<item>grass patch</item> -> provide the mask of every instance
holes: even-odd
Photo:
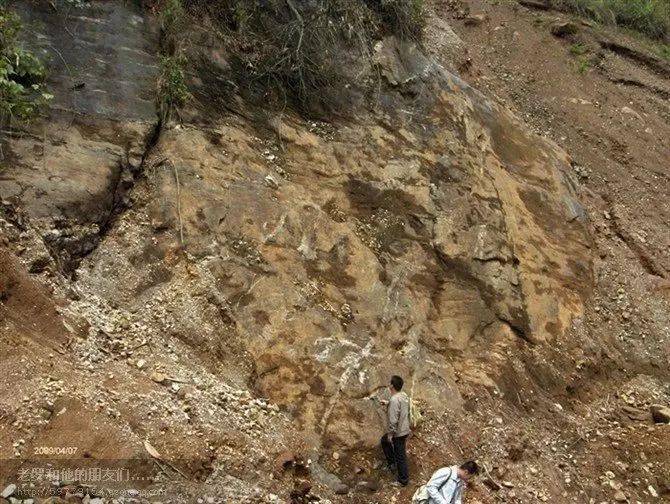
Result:
[[[578,58],[577,63],[576,69],[578,73],[582,75],[586,73],[589,70],[590,66],[590,62],[588,58],[580,57],[582,58]]]
[[[655,39],[666,40],[670,39],[670,0],[551,0],[555,8],[574,12],[604,24],[613,24],[632,29]]]
[[[4,6],[0,6],[0,118],[2,122],[15,120],[24,121],[31,119],[45,103],[53,97],[46,92],[44,81],[46,76],[46,72],[44,66],[36,56],[19,45],[18,37],[22,29],[22,24],[17,14],[9,10]]]
[[[585,44],[579,43],[574,43],[570,48],[570,53],[574,55],[579,56],[586,54],[589,50],[587,46]]]

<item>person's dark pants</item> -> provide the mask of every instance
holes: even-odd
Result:
[[[384,435],[381,439],[381,446],[389,466],[395,468],[397,472],[397,481],[403,485],[407,485],[409,481],[408,466],[406,452],[406,441],[408,436],[393,437],[391,442],[389,441],[388,436]]]

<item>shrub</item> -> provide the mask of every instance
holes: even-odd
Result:
[[[186,82],[184,70],[185,60],[182,55],[174,55],[172,56],[162,56],[160,63],[160,72],[158,80],[158,107],[161,120],[165,122],[171,118],[173,111],[185,104],[190,97],[190,94]]]
[[[586,54],[589,50],[587,46],[581,43],[574,43],[570,48],[570,53],[574,55],[579,56]]]
[[[45,92],[44,81],[46,74],[44,66],[32,53],[18,46],[18,36],[22,28],[21,21],[15,13],[7,10],[4,6],[0,6],[0,120],[4,121],[16,119],[21,120],[27,120],[33,117],[40,107],[53,96]]]
[[[238,82],[240,87],[267,102],[268,98],[278,100],[280,107],[289,103],[305,113],[314,114],[337,108],[346,100],[348,90],[363,82],[352,82],[352,77],[364,63],[369,63],[374,39],[390,33],[405,39],[420,40],[424,22],[423,0],[185,0],[184,6],[189,15],[200,20],[207,18],[213,23],[209,33],[216,33],[226,46],[233,71],[232,80]]]
[[[552,0],[553,5],[558,8],[575,12],[606,24],[615,24],[635,30],[655,39],[667,39],[670,35],[670,1],[666,0]]]

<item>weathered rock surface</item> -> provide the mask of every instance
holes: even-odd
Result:
[[[380,115],[322,128],[289,116],[270,120],[271,134],[259,132],[247,121],[227,118],[205,127],[193,123],[164,131],[146,163],[146,178],[133,194],[139,208],[128,212],[78,271],[83,289],[152,321],[156,315],[144,305],[157,295],[163,300],[158,328],[198,349],[206,361],[225,366],[228,373],[244,376],[252,387],[296,416],[314,442],[324,439],[349,447],[376,444],[380,421],[372,403],[366,399],[395,370],[410,378],[417,397],[436,405],[460,407],[455,379],[492,384],[505,350],[523,342],[549,345],[581,311],[590,280],[589,242],[569,174],[570,160],[554,145],[530,134],[510,115],[420,54],[416,48],[387,39],[377,49],[386,79],[394,86],[412,86],[417,99],[404,110],[392,91]],[[242,365],[237,356],[242,352],[250,360]]]
[[[404,375],[417,402],[430,405],[431,418],[443,418],[446,411],[477,408],[461,390],[481,386],[496,394],[510,386],[516,392],[516,378],[541,380],[540,373],[513,356],[521,348],[547,349],[564,340],[575,318],[581,315],[592,285],[591,243],[568,156],[556,145],[529,132],[518,120],[409,44],[388,38],[375,45],[375,62],[384,80],[378,109],[333,123],[311,122],[286,112],[259,122],[251,114],[227,115],[212,106],[206,124],[191,112],[184,124],[163,128],[155,143],[148,141],[155,119],[150,93],[155,66],[155,34],[131,7],[112,2],[93,2],[89,15],[74,16],[83,40],[107,41],[90,50],[107,64],[94,64],[80,43],[69,48],[63,32],[48,26],[40,32],[67,60],[81,61],[86,93],[82,101],[58,101],[44,125],[7,140],[5,151],[13,160],[0,181],[0,195],[27,217],[12,237],[40,252],[21,256],[35,274],[44,271],[45,249],[62,271],[75,272],[76,282],[52,284],[55,292],[70,299],[59,306],[49,325],[57,343],[73,340],[69,349],[84,366],[72,372],[85,394],[97,394],[98,413],[118,423],[110,436],[128,441],[128,453],[142,448],[133,442],[142,437],[183,463],[184,472],[213,480],[229,469],[227,457],[257,441],[265,457],[267,473],[288,474],[296,469],[297,447],[284,445],[286,432],[300,432],[313,456],[310,471],[316,481],[341,494],[376,492],[380,486],[369,473],[344,482],[330,472],[356,452],[376,445],[383,424],[371,399],[395,372]],[[98,383],[137,392],[142,400],[107,401]],[[246,455],[233,469],[245,476],[258,469],[258,452]],[[209,107],[207,86],[193,79],[201,107]],[[64,79],[57,84],[64,94],[81,79]],[[320,446],[339,455],[318,464]],[[70,322],[79,316],[90,324],[78,333]],[[23,13],[31,19],[45,19],[37,6]],[[14,294],[0,316],[23,301]],[[24,327],[34,312],[5,326]],[[198,450],[207,456],[201,467],[193,461]],[[563,407],[551,409],[551,416],[563,417]]]

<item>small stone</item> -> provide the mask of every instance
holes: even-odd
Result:
[[[164,383],[167,379],[166,375],[160,372],[156,371],[155,370],[152,374],[151,372],[150,378],[151,380],[157,383]]]
[[[271,188],[274,189],[278,189],[279,185],[277,181],[271,175],[267,175],[264,180],[266,185]]]
[[[340,483],[335,487],[334,492],[335,494],[340,495],[347,495],[349,492],[349,488],[346,484]]]
[[[146,363],[147,362],[143,359],[139,359],[136,364],[136,366],[138,369],[142,369],[145,367]]]
[[[620,109],[623,114],[632,115],[641,120],[642,118],[640,114],[634,110],[629,107],[625,106]]]
[[[380,486],[378,482],[374,481],[362,481],[357,484],[360,488],[369,492],[374,492],[378,491]]]
[[[337,452],[333,452],[332,457],[336,461],[340,459],[340,454]]]
[[[628,500],[627,497],[623,491],[620,490],[616,492],[614,496],[614,500],[617,502],[625,502]]]
[[[4,488],[4,489],[0,495],[0,497],[7,499],[8,498],[15,492],[17,488],[15,484],[11,484]]]
[[[464,24],[467,26],[478,26],[488,20],[488,16],[485,14],[481,13],[479,14],[475,14],[468,17],[464,20]]]

